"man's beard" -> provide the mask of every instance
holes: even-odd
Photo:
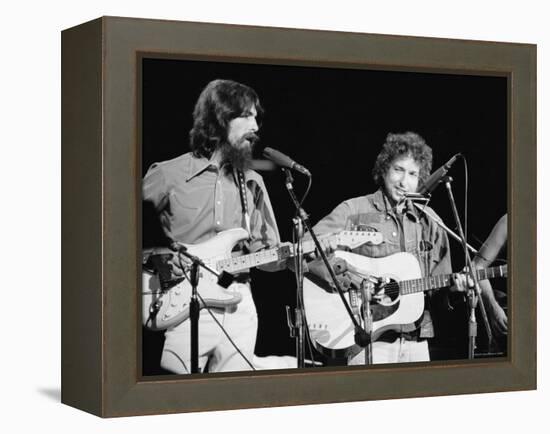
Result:
[[[222,165],[226,165],[227,169],[234,169],[244,171],[251,167],[252,159],[252,153],[255,143],[259,140],[259,136],[254,133],[248,133],[241,138],[237,144],[233,145],[227,142],[221,146],[221,159]],[[250,142],[247,144],[243,143],[246,141]]]

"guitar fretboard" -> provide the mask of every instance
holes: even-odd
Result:
[[[278,261],[287,259],[296,255],[296,245],[285,245],[277,248],[269,249],[246,255],[221,259],[216,262],[215,266],[218,271],[237,272],[246,269],[259,266]],[[382,238],[379,233],[350,231],[343,231],[337,234],[330,234],[319,236],[320,240],[326,239],[330,240],[334,240],[337,244],[352,247],[368,242],[377,244],[381,242]],[[303,241],[303,253],[306,254],[314,252],[316,248],[314,241],[312,239]]]
[[[260,251],[256,253],[235,257],[228,258],[217,261],[216,266],[217,270],[220,271],[235,272],[246,269],[285,259],[291,256],[292,252],[291,246],[281,246],[283,247]]]
[[[445,274],[443,275],[438,275],[425,278],[402,281],[399,282],[400,293],[404,295],[436,289],[452,285],[453,281],[452,274]],[[483,280],[498,277],[507,277],[507,265],[506,265],[484,269],[476,270],[476,276],[478,280]]]

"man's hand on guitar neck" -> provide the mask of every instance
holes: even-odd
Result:
[[[489,281],[487,280],[480,280],[479,282],[481,293],[493,331],[497,336],[501,336],[507,334],[507,316],[505,311],[498,303],[495,298],[493,290]],[[460,273],[453,275],[455,284],[449,288],[454,292],[464,292],[474,287],[474,283],[466,268]],[[476,268],[484,268],[480,265],[476,264]]]
[[[311,253],[304,255],[304,260],[303,264],[304,272],[309,272],[309,265],[313,264],[317,271],[321,269],[321,265],[317,265],[322,263],[322,268],[327,268],[325,267],[318,249],[315,249],[315,251]],[[332,253],[337,249],[337,244],[334,238],[330,236],[318,236],[319,243],[323,251],[329,260],[330,262]],[[295,257],[291,257],[286,261],[286,266],[290,271],[295,272],[296,268]],[[306,234],[305,240],[311,240],[310,234]],[[317,274],[316,272],[313,273]]]
[[[329,235],[330,236],[318,236],[319,243],[323,251],[327,257],[332,256],[333,252],[337,250],[338,246],[335,238]],[[316,249],[314,254],[316,258],[322,260],[320,252]]]
[[[450,288],[450,292],[465,292],[474,287],[474,284],[472,279],[465,269],[463,272],[453,274],[453,278],[454,284]]]

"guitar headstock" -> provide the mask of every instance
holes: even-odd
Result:
[[[378,232],[370,231],[343,231],[336,234],[336,236],[338,245],[346,246],[351,249],[355,248],[367,243],[368,244],[377,245],[383,242],[383,238],[382,233]]]

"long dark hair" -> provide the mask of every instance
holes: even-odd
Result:
[[[227,133],[228,125],[231,120],[240,116],[252,107],[256,107],[258,123],[260,122],[263,111],[257,94],[253,89],[243,84],[230,80],[217,79],[210,82],[202,91],[195,106],[193,114],[194,123],[190,133],[190,147],[195,157],[204,157],[209,158],[216,149],[227,140]]]
[[[432,150],[421,136],[413,132],[407,132],[402,134],[395,134],[391,133],[387,135],[386,140],[381,151],[378,155],[372,172],[374,180],[378,185],[383,185],[385,176],[392,162],[398,157],[408,155],[419,165],[419,186],[423,185],[431,172],[432,164]]]

